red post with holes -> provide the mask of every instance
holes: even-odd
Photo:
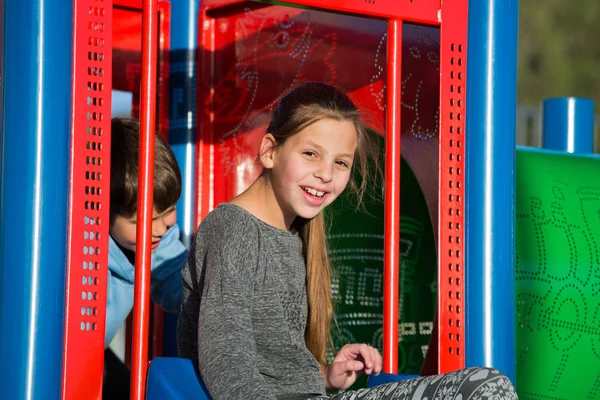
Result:
[[[468,0],[463,0],[444,1],[441,12],[442,18],[440,52],[440,132],[439,159],[439,263],[438,320],[439,334],[438,367],[440,372],[446,372],[465,367],[464,317],[465,313],[464,298],[464,186],[466,84],[466,57]]]
[[[108,245],[110,169],[111,71],[112,60],[111,47],[112,13],[110,1],[79,0],[74,2],[73,46],[72,117],[69,213],[68,252],[62,382],[62,399],[101,399],[102,390]]]

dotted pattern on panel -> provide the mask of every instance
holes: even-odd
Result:
[[[597,158],[578,157],[549,153],[541,153],[519,150],[517,154],[515,282],[517,334],[517,388],[520,399],[600,399],[600,185],[598,181],[600,162]]]
[[[464,125],[465,88],[464,79],[466,59],[463,45],[452,42],[445,44],[448,48],[442,61],[442,79],[441,83],[444,87],[442,102],[442,128],[440,166],[440,209],[441,213],[440,236],[440,304],[441,330],[440,347],[442,362],[441,367],[443,371],[450,365],[454,368],[460,366],[454,364],[464,358],[464,278],[463,264],[464,214]]]
[[[111,42],[112,28],[112,0],[80,0],[75,3],[73,94],[71,190],[67,292],[67,313],[65,319],[65,341],[63,373],[63,398],[99,398],[102,387],[106,289],[108,246],[110,158],[110,124],[112,64]]]

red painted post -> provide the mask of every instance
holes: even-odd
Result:
[[[384,341],[383,345],[384,367],[384,372],[397,373],[398,359],[398,321],[399,275],[400,265],[399,254],[400,232],[400,168],[401,102],[402,20],[390,20],[388,24],[387,43],[387,96],[386,100],[385,197],[384,254]]]
[[[151,245],[152,225],[153,198],[154,158],[154,140],[156,115],[156,82],[158,25],[157,0],[144,0],[142,8],[142,66],[140,120],[140,143],[139,166],[137,225],[136,248],[136,264],[134,303],[131,396],[131,400],[144,400],[146,379],[148,364],[148,349],[150,298]]]
[[[110,2],[101,3],[91,0],[73,1],[73,32],[72,67],[71,160],[70,171],[67,272],[66,280],[62,383],[62,399],[101,399],[104,360],[105,312],[107,281],[108,243],[109,227],[111,122],[112,56],[112,10]]]
[[[438,247],[439,251],[438,284],[438,372],[445,373],[465,367],[465,279],[464,267],[465,263],[464,249],[465,237],[464,223],[465,219],[465,148],[467,136],[465,131],[466,111],[467,34],[468,0],[452,0],[444,3],[441,11],[442,20],[440,42],[440,110],[439,159],[439,226]]]

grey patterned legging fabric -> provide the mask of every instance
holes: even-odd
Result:
[[[317,397],[311,400],[323,399],[334,400],[509,400],[518,399],[515,389],[508,378],[497,370],[488,368],[469,368],[441,375],[437,375],[390,383],[375,387],[342,392],[326,397]]]

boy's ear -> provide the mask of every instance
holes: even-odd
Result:
[[[273,168],[274,162],[276,141],[273,135],[268,133],[263,136],[261,142],[259,155],[260,161],[264,168],[268,169]]]

